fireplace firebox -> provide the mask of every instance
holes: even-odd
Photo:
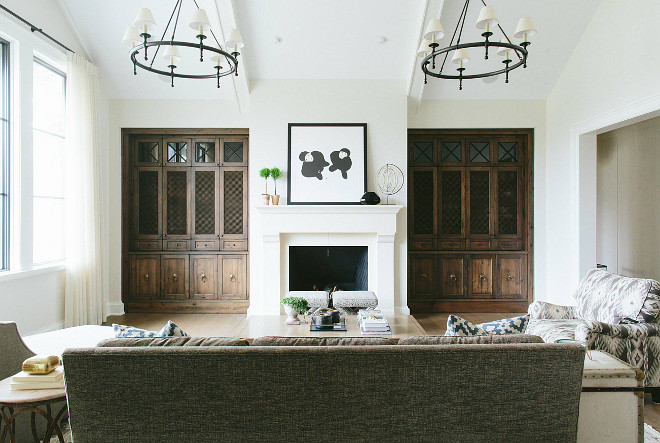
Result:
[[[368,291],[368,246],[289,246],[289,291],[296,291],[323,290],[327,287],[345,291]]]

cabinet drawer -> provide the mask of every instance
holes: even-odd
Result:
[[[428,241],[413,241],[412,244],[412,248],[410,249],[419,250],[433,250],[434,248],[434,242],[430,240]]]
[[[135,246],[137,250],[159,250],[162,248],[162,244],[161,240],[138,240],[140,241],[136,241]]]
[[[522,250],[522,241],[513,239],[514,240],[497,240],[495,243],[494,249],[505,250]]]
[[[487,241],[477,241],[471,240],[473,241],[469,241],[469,243],[467,246],[468,249],[475,250],[488,250],[490,247],[490,241],[486,240]]]
[[[184,240],[167,240],[166,243],[165,249],[170,250],[187,250],[188,248],[188,242]]]
[[[193,294],[193,298],[199,300],[217,300],[218,298],[217,294]]]
[[[218,250],[218,241],[216,240],[196,240],[198,241],[194,241],[194,249],[199,250]]]
[[[459,240],[445,240],[439,242],[439,249],[444,250],[458,250],[463,249],[463,241]]]
[[[246,242],[244,241],[224,241],[223,244],[223,249],[236,250],[245,250],[246,248]]]

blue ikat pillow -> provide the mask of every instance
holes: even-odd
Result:
[[[478,324],[474,324],[463,318],[455,315],[449,315],[447,322],[447,330],[444,336],[477,336],[490,335],[521,334],[525,332],[530,316],[528,314],[517,317],[508,318],[491,322]]]
[[[130,326],[116,324],[112,324],[114,333],[116,338],[137,337],[163,337],[184,336],[188,335],[172,321],[170,321],[159,331],[151,331]]]

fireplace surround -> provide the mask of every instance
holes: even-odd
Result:
[[[260,218],[261,235],[254,237],[253,242],[259,242],[262,250],[261,259],[261,280],[268,283],[262,285],[263,289],[251,294],[251,303],[247,315],[278,315],[280,311],[280,300],[290,292],[289,279],[290,247],[303,246],[331,247],[350,246],[367,246],[366,258],[368,263],[367,290],[374,292],[379,299],[379,308],[388,314],[409,314],[408,306],[395,306],[395,290],[394,286],[395,260],[394,241],[397,230],[397,213],[402,209],[401,205],[377,205],[373,206],[351,205],[287,205],[285,206],[263,206],[257,208]]]

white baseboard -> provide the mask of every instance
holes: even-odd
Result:
[[[31,333],[26,335],[32,335],[37,334],[59,330],[64,328],[64,321],[60,321],[60,322],[53,323],[44,327],[38,329],[30,332]]]
[[[395,308],[395,313],[398,315],[410,315],[410,309],[406,306],[401,307]]]
[[[106,303],[106,311],[108,315],[124,315],[125,313],[124,308],[124,304],[121,302],[114,302],[110,303]]]

